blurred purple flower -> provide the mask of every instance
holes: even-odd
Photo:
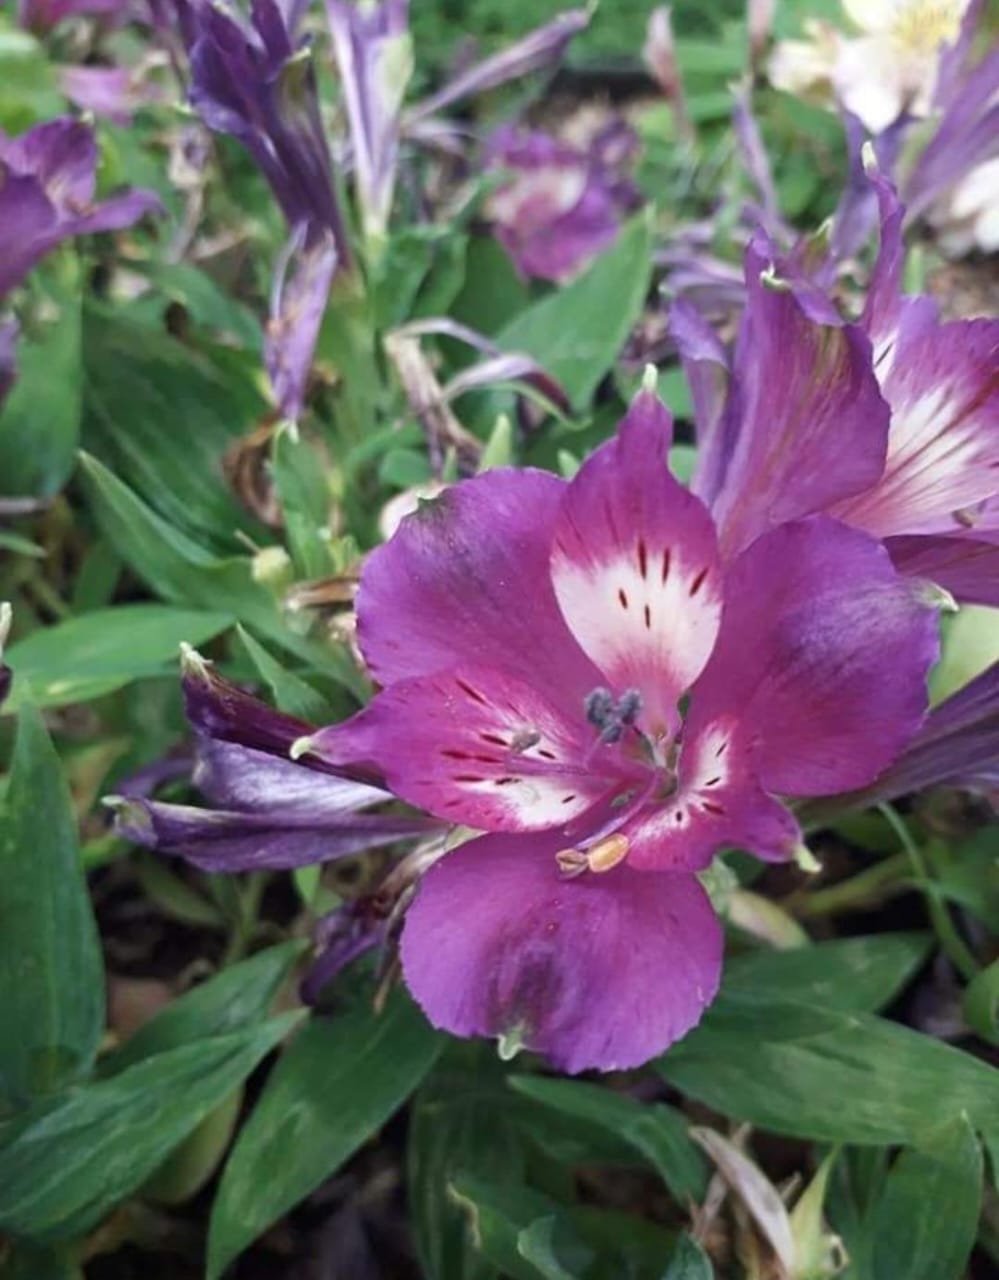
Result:
[[[718,987],[722,932],[696,876],[720,849],[735,844],[767,860],[792,857],[801,837],[796,822],[777,797],[846,791],[878,776],[918,729],[925,705],[925,676],[937,652],[936,619],[873,538],[822,517],[790,523],[762,537],[724,568],[710,514],[665,468],[672,424],[663,405],[647,389],[639,395],[615,438],[596,451],[569,484],[541,471],[495,470],[452,487],[404,521],[393,539],[368,557],[358,597],[358,639],[381,693],[354,719],[311,736],[294,750],[330,767],[381,775],[396,794],[442,819],[486,832],[435,863],[421,882],[401,935],[403,975],[432,1022],[459,1035],[490,1035],[537,1050],[565,1071],[636,1066],[658,1053],[697,1022]]]
[[[0,131],[0,239],[4,244],[0,262],[0,297],[20,282],[38,261],[65,240],[88,233],[123,229],[161,207],[157,196],[152,192],[132,189],[95,204],[98,151],[92,130],[67,116],[40,124],[13,138]]]
[[[325,0],[343,97],[349,122],[357,198],[365,234],[378,239],[385,234],[391,210],[397,166],[403,100],[412,69],[412,55],[408,21],[409,0],[377,0],[372,4],[359,5],[350,0]]]
[[[901,294],[903,210],[890,183],[875,173],[873,179],[881,211],[881,245],[861,324],[846,324],[823,291],[793,257],[780,259],[764,236],[758,237],[745,257],[748,301],[729,371],[718,344],[712,347],[703,321],[682,304],[675,307],[673,331],[694,389],[701,448],[695,490],[709,503],[720,528],[723,549],[729,557],[782,521],[822,512],[884,540],[901,570],[931,578],[960,599],[999,605],[999,385],[995,379],[999,321],[977,320],[942,323],[933,300]]]
[[[17,15],[20,25],[37,33],[45,33],[67,18],[84,15],[123,19],[135,8],[134,0],[17,0]]]
[[[539,131],[530,131],[503,125],[486,144],[486,169],[505,174],[507,179],[488,197],[485,209],[497,237],[522,275],[563,283],[578,274],[615,240],[625,216],[642,202],[636,188],[623,175],[638,143],[634,133],[622,122],[614,122],[596,135],[586,148],[574,146]]]
[[[60,87],[67,98],[80,110],[108,120],[119,126],[129,125],[135,112],[143,106],[156,101],[160,96],[155,86],[141,81],[130,68],[81,65],[66,65],[59,69]]]

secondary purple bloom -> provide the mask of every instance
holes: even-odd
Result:
[[[330,767],[382,775],[394,793],[440,818],[484,831],[430,869],[406,918],[401,948],[405,979],[433,1023],[458,1034],[500,1036],[538,1050],[567,1071],[635,1066],[659,1052],[695,1024],[718,986],[722,933],[696,875],[722,847],[740,846],[767,860],[792,857],[801,833],[780,797],[835,793],[870,782],[897,755],[922,721],[927,671],[937,652],[935,617],[873,538],[821,517],[789,523],[764,535],[724,567],[710,513],[665,468],[672,423],[663,405],[647,390],[638,397],[615,438],[590,457],[570,484],[544,472],[497,470],[450,488],[420,508],[366,564],[358,597],[359,643],[382,692],[359,715],[296,746]]]
[[[890,184],[874,175],[881,212],[881,246],[863,316],[858,325],[845,324],[829,300],[793,260],[776,260],[765,240],[759,238],[746,257],[748,303],[734,353],[727,397],[716,388],[708,405],[704,403],[703,327],[688,310],[680,309],[675,334],[691,373],[704,447],[695,488],[713,507],[726,554],[733,554],[766,529],[787,519],[822,511],[885,540],[901,568],[927,573],[961,599],[999,604],[999,580],[995,573],[999,518],[999,383],[996,378],[999,322],[984,320],[941,322],[936,304],[929,298],[901,294],[903,211]],[[692,345],[691,332],[701,335],[701,346]],[[712,366],[717,377],[720,358],[716,350]]]
[[[40,34],[50,30],[67,18],[82,15],[90,15],[117,18],[125,17],[134,7],[134,0],[18,0],[17,12],[19,24]]]
[[[387,229],[393,198],[398,157],[403,98],[412,70],[412,54],[408,23],[409,0],[378,0],[373,4],[359,5],[350,0],[325,0],[343,97],[349,121],[357,198],[366,235],[382,237]]]
[[[59,70],[60,85],[65,96],[79,109],[107,119],[120,126],[127,126],[138,109],[157,100],[159,93],[155,86],[142,82],[135,72],[129,68],[83,65],[66,65]]]
[[[4,247],[0,259],[0,296],[12,290],[43,257],[65,240],[85,234],[126,228],[161,206],[153,192],[130,189],[101,202],[95,202],[98,153],[93,131],[67,116],[40,124],[13,138],[0,131],[0,239]]]
[[[631,130],[621,122],[604,129],[583,149],[543,133],[505,126],[498,130],[487,145],[487,168],[505,173],[508,179],[490,195],[485,207],[496,235],[522,275],[560,282],[573,278],[615,240],[625,216],[640,204],[640,195],[622,172],[634,153],[637,140]]]

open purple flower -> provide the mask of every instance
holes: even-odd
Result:
[[[93,131],[79,122],[63,117],[37,125],[13,138],[0,131],[0,240],[4,244],[0,260],[0,296],[12,290],[43,257],[65,240],[89,233],[123,229],[161,206],[155,193],[130,189],[99,203],[95,201],[98,153]]]
[[[490,196],[485,207],[497,237],[522,275],[565,283],[614,242],[626,215],[640,204],[640,195],[622,171],[638,145],[634,133],[622,122],[603,129],[584,149],[539,132],[504,126],[493,135],[487,147],[487,168],[507,174],[507,179]]]
[[[801,838],[795,819],[778,798],[846,791],[876,777],[918,728],[925,704],[925,675],[937,652],[935,617],[873,538],[822,517],[786,523],[723,565],[711,516],[666,470],[670,415],[649,390],[638,396],[616,437],[590,457],[570,484],[542,471],[495,470],[451,488],[404,521],[395,537],[367,560],[358,598],[359,643],[382,691],[356,718],[299,742],[293,752],[359,776],[383,777],[394,793],[440,818],[485,832],[430,868],[407,915],[400,949],[406,982],[434,1024],[460,1035],[490,1035],[537,1050],[566,1071],[628,1067],[644,1062],[694,1026],[718,986],[722,931],[696,876],[722,847],[740,846],[769,861],[792,857]]]
[[[996,378],[999,322],[988,319],[943,323],[931,298],[901,294],[903,210],[889,182],[874,174],[881,213],[881,247],[860,324],[849,325],[796,261],[778,258],[764,237],[757,238],[745,257],[748,299],[730,370],[718,343],[689,307],[674,309],[674,332],[694,388],[702,452],[695,488],[713,509],[726,555],[733,555],[767,529],[787,519],[823,512],[885,540],[900,569],[935,581],[962,600],[999,605],[999,383]]]

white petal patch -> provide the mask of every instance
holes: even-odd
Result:
[[[556,541],[552,563],[553,584],[561,610],[582,648],[607,677],[615,692],[635,687],[642,694],[645,711],[640,722],[648,731],[656,732],[655,717],[672,716],[678,698],[704,668],[716,638],[722,606],[721,575],[715,564],[689,558],[683,548],[651,545],[641,538],[631,547],[600,561],[575,558]]]

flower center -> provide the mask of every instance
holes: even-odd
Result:
[[[893,37],[910,52],[918,54],[933,54],[942,44],[953,42],[959,33],[964,5],[962,0],[911,0],[899,5],[891,28]]]

